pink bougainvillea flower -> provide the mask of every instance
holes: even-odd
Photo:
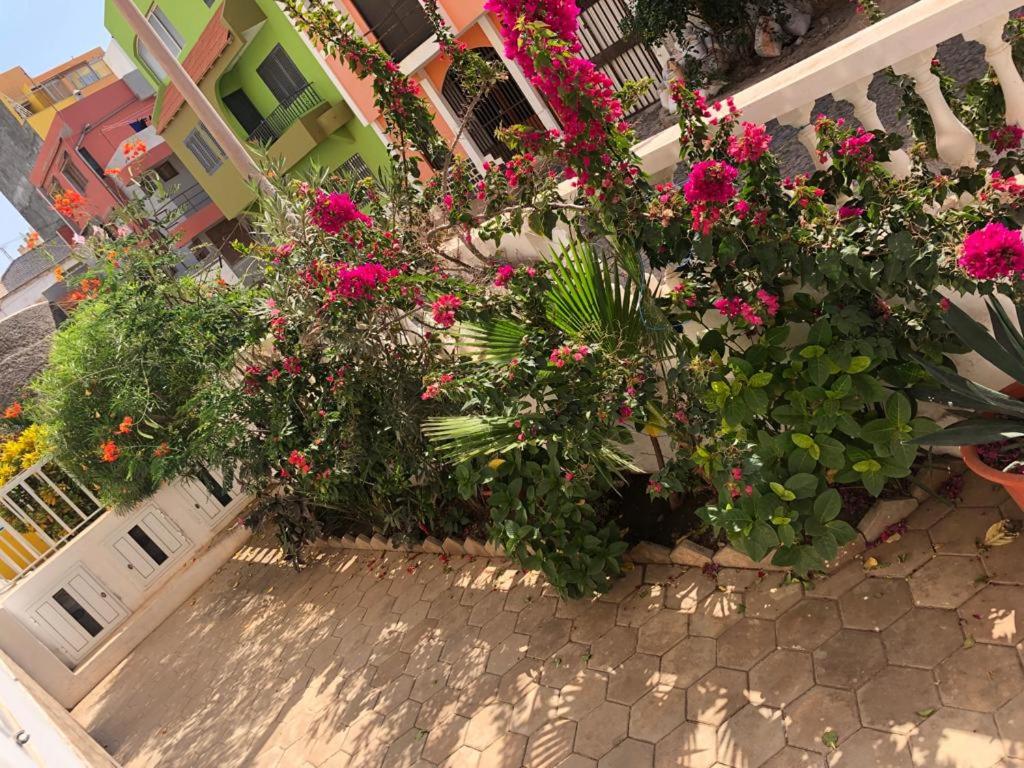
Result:
[[[861,217],[865,212],[864,208],[853,206],[842,206],[837,210],[837,215],[840,220],[846,220]]]
[[[988,143],[998,152],[1005,152],[1009,150],[1021,148],[1022,139],[1024,139],[1024,129],[1017,125],[1006,125],[999,128],[993,129],[988,133]]]
[[[348,224],[354,221],[359,221],[367,225],[372,224],[372,219],[360,211],[348,194],[339,192],[327,193],[319,189],[316,194],[316,201],[309,213],[310,220],[325,233],[333,235],[337,234]]]
[[[457,310],[462,306],[462,300],[457,296],[453,294],[444,294],[437,299],[431,306],[433,319],[436,324],[443,328],[449,328],[455,323]]]
[[[729,164],[721,161],[713,160],[708,160],[697,163],[693,166],[684,186],[685,199],[691,203],[716,203],[723,204],[729,202],[734,196],[736,191],[734,183],[738,175],[737,169]]]
[[[1021,274],[1024,269],[1024,243],[1021,238],[1021,232],[1012,230],[997,222],[993,222],[968,235],[963,244],[961,255],[958,262],[968,275],[976,279],[987,280]]]
[[[743,132],[741,136],[730,136],[728,142],[728,155],[734,162],[741,163],[747,162],[752,163],[758,162],[768,150],[773,139],[764,125],[747,122],[742,122]]]
[[[494,281],[494,285],[497,287],[504,287],[513,277],[515,269],[512,265],[506,264],[498,267]]]

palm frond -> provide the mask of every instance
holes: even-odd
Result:
[[[480,457],[503,453],[521,446],[516,436],[522,431],[514,425],[515,417],[465,416],[446,416],[427,419],[422,426],[422,430],[427,439],[436,444],[440,454],[456,463],[460,463]]]
[[[462,351],[483,361],[500,364],[504,364],[521,355],[524,338],[528,336],[528,331],[522,324],[506,319],[497,319],[480,323],[461,323],[458,333],[458,343]]]
[[[607,337],[635,351],[652,348],[662,351],[667,347],[669,326],[652,321],[650,308],[654,305],[644,284],[624,273],[614,259],[596,253],[590,244],[572,240],[553,253],[551,259],[551,287],[546,296],[549,320],[570,337],[589,339]]]

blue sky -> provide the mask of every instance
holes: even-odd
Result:
[[[110,37],[103,26],[103,0],[0,0],[0,72],[21,65],[30,75],[42,72],[74,56],[98,46],[105,48]],[[0,193],[0,246],[20,240],[28,229],[27,224]],[[16,255],[16,243],[7,250]]]

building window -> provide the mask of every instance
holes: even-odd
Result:
[[[301,72],[284,50],[279,43],[257,68],[257,72],[279,103],[287,103],[308,84]]]
[[[212,7],[216,0],[203,0],[204,4],[208,7]]]
[[[165,70],[156,60],[142,41],[137,41],[137,51],[139,57],[146,67],[158,82],[164,82],[167,78]]]
[[[105,169],[95,158],[87,148],[83,147],[79,147],[77,151],[80,156],[93,171],[93,172],[102,177],[105,173]]]
[[[69,74],[69,78],[73,86],[76,90],[80,90],[100,80],[100,76],[88,63],[74,70]]]
[[[184,45],[184,40],[176,29],[164,13],[159,7],[155,7],[148,16],[148,20],[150,25],[171,52],[176,56],[181,53]]]
[[[86,189],[86,179],[80,170],[74,163],[70,155],[65,153],[61,168],[61,173],[71,186],[80,193],[84,193]]]
[[[184,141],[185,145],[197,160],[207,174],[212,174],[220,168],[225,158],[225,154],[220,146],[214,139],[204,125],[200,124],[187,135]]]
[[[153,168],[158,177],[164,182],[170,181],[178,175],[178,171],[170,161],[166,161]]]
[[[380,44],[396,61],[400,61],[433,36],[434,32],[426,13],[418,0],[393,0],[386,2],[379,0],[355,0],[354,5]]]

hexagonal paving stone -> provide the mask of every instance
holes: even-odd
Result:
[[[720,761],[735,768],[759,768],[784,747],[786,742],[785,731],[781,712],[772,708],[747,705],[717,729],[717,754]]]
[[[711,725],[718,726],[747,704],[746,690],[747,686],[747,674],[739,671],[718,666],[687,689],[686,704],[686,719]]]
[[[664,604],[664,589],[659,585],[645,585],[634,592],[620,603],[616,619],[616,623],[624,626],[639,627],[654,617]]]
[[[637,650],[642,653],[661,655],[674,646],[688,634],[689,616],[679,611],[667,610],[661,610],[652,619],[641,626],[638,633]]]
[[[619,743],[626,738],[629,722],[630,709],[626,706],[606,701],[580,721],[576,732],[575,751],[590,758],[598,759],[603,756]]]
[[[799,581],[785,582],[786,575],[782,573],[772,573],[767,575],[745,592],[744,598],[745,608],[745,617],[758,618],[774,620],[799,602],[803,595],[803,588]]]
[[[912,768],[912,764],[907,737],[863,728],[847,740],[828,756],[828,768]]]
[[[979,508],[968,508],[961,505],[955,512],[945,517],[928,530],[936,551],[941,554],[977,555],[979,550],[979,543],[983,542],[986,531],[994,523],[1001,519],[998,510],[993,507]]]
[[[528,738],[519,734],[508,733],[481,753],[479,768],[522,768]]]
[[[821,684],[853,690],[865,682],[887,664],[883,645],[878,633],[873,632],[844,629],[820,646],[812,655],[816,681]]]
[[[478,751],[466,746],[462,746],[455,751],[443,762],[437,768],[479,768],[480,753]]]
[[[1021,693],[998,710],[995,715],[996,724],[1003,739],[1004,747],[1007,754],[1012,757],[1024,759],[1024,693]]]
[[[595,601],[587,605],[573,620],[573,625],[570,635],[571,641],[588,644],[593,643],[615,626],[615,620],[617,612],[617,605],[600,601]]]
[[[609,674],[607,698],[611,701],[628,705],[632,705],[654,687],[659,681],[660,659],[656,656],[638,653],[630,657]]]
[[[529,739],[524,759],[524,768],[546,768],[557,765],[570,756],[573,751],[573,745],[576,733],[577,723],[571,720],[560,719],[552,721],[544,725],[533,734]]]
[[[644,742],[627,738],[598,761],[598,768],[651,768],[653,764],[654,752],[654,746]]]
[[[978,642],[1005,645],[1015,645],[1024,639],[1024,586],[994,585],[990,584],[961,606],[959,610],[960,617],[964,620],[964,631]]]
[[[534,684],[514,705],[510,727],[511,731],[525,735],[530,736],[545,723],[556,716],[559,703],[559,692],[553,689]]]
[[[826,764],[825,759],[822,755],[793,747],[787,746],[764,764],[762,768],[825,768]]]
[[[636,628],[621,626],[615,626],[591,645],[591,656],[587,665],[594,669],[612,671],[636,651],[638,633]]]
[[[587,646],[570,642],[560,648],[550,657],[543,661],[540,682],[544,685],[559,689],[572,680],[586,668],[589,657],[589,650]]]
[[[867,727],[899,734],[906,734],[926,718],[918,713],[936,709],[940,706],[939,696],[932,673],[928,670],[894,666],[890,666],[883,669],[857,691],[861,721]]]
[[[569,619],[551,618],[541,623],[535,631],[530,635],[529,646],[526,653],[531,657],[544,660],[551,656],[569,640],[572,623]]]
[[[908,529],[926,531],[952,511],[953,506],[950,501],[940,498],[929,498],[920,504],[916,510],[906,519]]]
[[[911,757],[916,768],[991,768],[1002,756],[1002,747],[991,715],[959,709],[942,708],[922,723],[910,737]]]
[[[542,662],[532,659],[524,659],[518,663],[501,676],[498,692],[499,699],[507,703],[515,703],[541,679]]]
[[[691,615],[689,631],[690,635],[717,638],[743,617],[743,608],[742,595],[735,593],[715,592],[699,602]]]
[[[813,651],[842,627],[836,602],[829,600],[809,600],[805,599],[781,616],[776,623],[777,642],[780,648],[790,648]]]
[[[747,670],[775,649],[776,645],[774,622],[760,619],[743,618],[723,633],[718,640],[718,665]]]
[[[794,650],[778,649],[753,667],[749,674],[749,688],[748,697],[751,703],[782,707],[789,703],[814,685],[812,661],[809,653]]]
[[[939,555],[914,573],[908,580],[916,606],[955,609],[985,586],[986,575],[978,557],[958,555]]]
[[[701,602],[716,591],[716,585],[714,580],[704,575],[700,568],[691,568],[665,583],[665,607],[670,610],[676,610],[686,613],[694,613]]]
[[[660,685],[640,699],[631,709],[629,723],[629,737],[654,743],[667,735],[685,720],[687,715],[687,693],[669,685]]]
[[[679,688],[687,688],[716,666],[717,649],[716,640],[703,637],[688,637],[662,656],[660,669],[662,682],[669,683]]]
[[[605,700],[608,682],[607,673],[587,669],[581,671],[574,679],[562,687],[558,708],[558,716],[580,720]]]
[[[978,643],[970,647],[961,648],[936,668],[940,694],[943,703],[949,706],[991,713],[1024,690],[1024,673],[1021,669],[1021,662],[1015,649]]]
[[[504,703],[495,703],[479,708],[473,715],[470,720],[465,739],[467,745],[481,751],[484,750],[504,735],[508,731],[513,710],[512,705]]]
[[[909,587],[905,581],[893,579],[868,579],[856,585],[840,597],[839,605],[842,622],[846,628],[879,631],[887,627],[912,608],[912,601]]]
[[[982,561],[987,573],[993,582],[1024,585],[1024,536],[1019,536],[1009,544],[991,548],[981,554]],[[1018,509],[1015,514],[1005,515],[1019,527],[1024,525],[1024,521],[1021,517],[1021,513]]]
[[[514,633],[501,640],[489,653],[484,668],[487,673],[503,675],[514,667],[525,658],[530,642],[528,635]]]
[[[455,716],[434,724],[429,730],[422,753],[423,758],[438,764],[443,761],[465,743],[465,737],[469,724],[469,719],[459,716]],[[350,752],[360,749],[358,742]]]
[[[715,764],[717,751],[716,742],[716,729],[712,726],[696,723],[683,723],[658,742],[655,748],[654,768],[710,768]]]
[[[818,576],[805,591],[806,597],[828,599],[837,599],[858,584],[867,578],[866,574],[860,561],[855,560],[841,567],[834,572],[824,577]]]
[[[895,578],[904,578],[931,559],[935,553],[927,532],[908,530],[896,538],[871,549],[870,553],[879,563],[878,567],[866,573],[870,577]]]
[[[854,734],[861,727],[854,694],[849,691],[823,687],[819,685],[811,689],[787,708],[785,722],[788,743],[806,750],[827,753],[830,748],[821,740],[826,731],[834,731],[840,744]]]
[[[922,608],[914,608],[881,633],[889,663],[930,669],[961,647],[964,637],[957,614],[949,610]]]

